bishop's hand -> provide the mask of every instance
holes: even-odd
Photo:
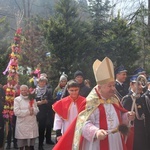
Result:
[[[107,136],[108,135],[107,131],[106,131],[102,129],[101,129],[97,131],[95,136],[97,136],[95,137],[99,140],[104,140]]]

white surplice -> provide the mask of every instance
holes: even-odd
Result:
[[[61,129],[61,133],[64,134],[64,133],[67,129],[68,127],[76,117],[78,114],[77,106],[76,103],[72,102],[69,109],[68,118],[67,120],[62,119],[57,113],[55,113],[54,124],[53,130],[55,131],[59,129]]]
[[[98,108],[91,114],[91,116],[89,118],[85,123],[82,129],[82,135],[84,138],[83,142],[83,146],[82,149],[85,150],[101,150],[100,147],[100,141],[98,140],[94,140],[95,134],[99,129],[101,129],[100,125],[100,121],[99,119],[101,114]],[[115,109],[113,105],[111,104],[103,104],[106,115],[106,119],[108,127],[108,131],[110,131],[116,128],[119,124],[119,120]],[[109,150],[123,150],[122,141],[121,136],[119,132],[113,134],[109,134],[108,136]]]

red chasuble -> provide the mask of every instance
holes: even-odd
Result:
[[[70,96],[68,96],[60,100],[55,103],[54,103],[52,107],[55,112],[60,116],[62,117],[62,119],[66,120],[68,119],[68,115],[70,108],[71,103],[74,102]],[[80,108],[83,102],[84,104],[85,102],[85,98],[81,96],[78,96],[78,97],[75,102],[77,106],[78,111],[79,113]]]

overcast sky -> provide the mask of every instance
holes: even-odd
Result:
[[[135,12],[136,9],[137,11],[137,7],[138,9],[141,3],[145,4],[145,6],[148,6],[148,0],[110,0],[110,4],[112,5],[116,4],[116,7],[114,9],[114,15],[117,15],[117,12],[120,11],[122,17],[124,17],[130,13]],[[102,0],[104,1],[106,0]],[[88,0],[87,1],[88,3]]]
[[[120,10],[121,11],[121,15],[124,16],[125,16],[130,13],[135,12],[133,11],[137,10],[137,7],[138,9],[141,3],[145,5],[147,8],[147,2],[148,4],[147,0],[110,0],[111,2],[111,4],[117,4],[115,10],[115,11]]]

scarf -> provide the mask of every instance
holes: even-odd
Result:
[[[42,98],[43,96],[44,95],[45,95],[47,88],[47,86],[41,87],[37,86],[36,91],[37,97],[38,97]]]
[[[28,94],[27,96],[23,96],[21,93],[20,96],[23,100],[29,100]]]

